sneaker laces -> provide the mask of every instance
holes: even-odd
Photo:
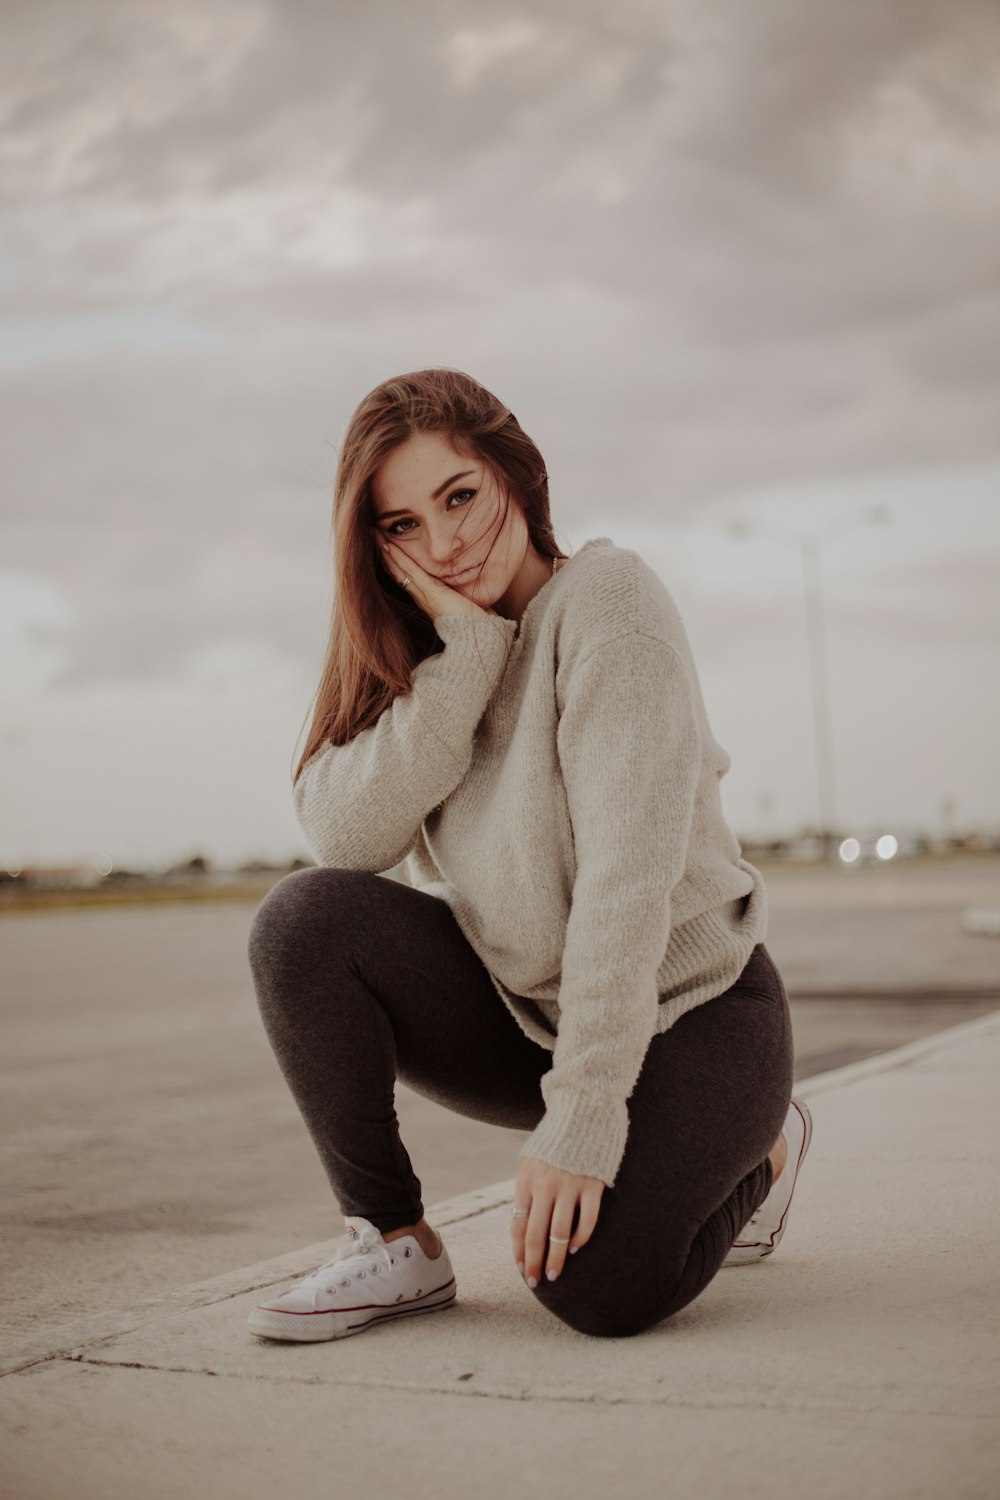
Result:
[[[372,1257],[381,1254],[387,1268],[391,1268],[394,1258],[378,1230],[373,1226],[367,1226],[359,1235],[349,1231],[343,1242],[337,1248],[334,1255],[303,1279],[304,1283],[321,1285],[323,1290],[333,1293],[335,1289],[332,1281],[337,1280],[343,1286],[349,1285],[351,1262],[371,1262]],[[340,1273],[330,1277],[331,1272]]]

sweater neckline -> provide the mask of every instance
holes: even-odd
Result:
[[[523,610],[519,621],[515,621],[515,643],[523,640],[526,624],[537,612],[538,601],[544,596],[551,594],[558,580],[566,575],[575,560],[586,550],[599,544],[612,543],[612,539],[607,537],[589,538],[565,560],[562,567],[551,574],[531,598]]]

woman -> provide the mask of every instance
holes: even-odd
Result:
[[[520,1151],[511,1218],[512,1258],[535,1297],[567,1325],[597,1336],[636,1334],[688,1304],[724,1265],[760,1259],[777,1245],[811,1128],[807,1107],[792,1097],[793,1047],[786,991],[764,945],[765,888],[722,816],[718,785],[731,762],[710,731],[682,619],[663,583],[637,553],[599,536],[568,557],[554,541],[543,458],[511,412],[471,377],[449,369],[425,369],[383,382],[362,401],[348,426],[336,475],[333,523],[336,588],[331,635],[308,738],[294,775],[294,807],[318,864],[280,879],[255,914],[248,951],[263,1023],[348,1225],[333,1258],[250,1315],[254,1335],[305,1341],[345,1336],[390,1318],[450,1306],[457,1290],[447,1248],[424,1216],[420,1184],[398,1132],[393,1100],[396,1079],[459,1114],[530,1132]]]

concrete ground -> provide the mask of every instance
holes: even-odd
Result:
[[[722,1269],[698,1299],[672,1318],[634,1338],[593,1339],[565,1327],[535,1301],[512,1265],[509,1236],[510,1179],[427,1211],[445,1237],[459,1282],[457,1303],[439,1313],[379,1327],[347,1340],[308,1346],[257,1341],[245,1330],[248,1312],[264,1293],[313,1268],[332,1252],[332,1239],[62,1330],[37,1333],[5,1348],[0,1387],[1,1495],[27,1500],[174,1500],[193,1494],[244,1500],[284,1493],[305,1500],[353,1491],[380,1497],[537,1497],[541,1500],[668,1496],[707,1500],[764,1492],[773,1500],[994,1500],[1000,1490],[1000,1346],[998,1340],[1000,1009],[990,1015],[796,1084],[812,1109],[815,1131],[780,1249],[760,1264]]]
[[[247,964],[246,943],[255,903],[175,905],[6,915],[0,923],[0,1168],[0,1340],[10,1340],[337,1236],[344,1225],[313,1147],[263,1033]],[[1000,905],[1000,856],[854,870],[776,865],[766,870],[769,899],[768,943],[791,996],[797,1080],[885,1050],[1000,1006],[1000,940],[963,931],[960,915],[965,904]],[[523,1134],[460,1118],[401,1086],[397,1091],[397,1116],[429,1205],[513,1174]]]

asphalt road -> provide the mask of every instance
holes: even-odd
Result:
[[[339,1235],[344,1224],[261,1028],[246,958],[246,939],[256,903],[178,904],[153,907],[42,912],[0,919],[0,1077],[2,1081],[2,1268],[5,1289],[0,1338],[18,1337]],[[1000,906],[1000,857],[942,866],[902,866],[860,871],[768,868],[769,948],[784,975],[793,1008],[798,1079],[1000,1008],[1000,939],[962,932],[963,906]],[[515,1174],[522,1135],[460,1119],[400,1086],[396,1112],[428,1204]]]

